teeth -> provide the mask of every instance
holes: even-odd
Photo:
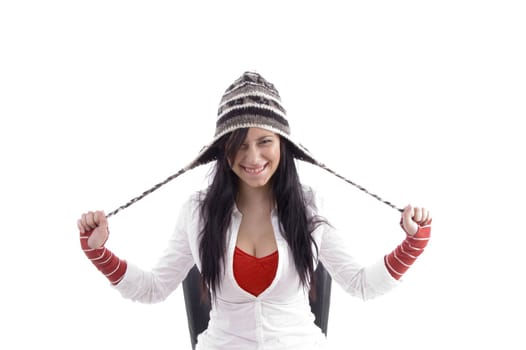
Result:
[[[244,167],[244,170],[249,173],[254,174],[256,174],[262,171],[265,167],[266,166],[260,166],[262,167],[254,168],[250,168]]]

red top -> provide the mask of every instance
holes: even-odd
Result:
[[[264,290],[268,288],[274,279],[276,273],[278,262],[278,250],[264,257],[258,258],[247,253],[237,247],[236,246],[234,254],[233,266],[234,276],[238,284],[241,288],[255,296],[261,294]]]

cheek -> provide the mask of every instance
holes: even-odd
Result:
[[[232,168],[237,165],[241,162],[242,157],[239,152],[234,156],[231,162],[229,159],[229,163],[231,167]]]
[[[227,157],[228,164],[229,164],[231,168],[232,168],[238,164],[240,163],[242,156],[240,151],[237,151],[231,158]]]
[[[279,164],[280,160],[280,149],[281,148],[277,147],[276,148],[272,150],[271,154],[269,154],[270,158],[272,159],[276,167]]]

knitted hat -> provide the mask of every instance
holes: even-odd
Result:
[[[124,205],[111,212],[107,216],[111,216],[134,203],[185,172],[201,165],[217,160],[217,148],[213,147],[218,140],[225,135],[237,129],[255,127],[265,129],[277,134],[288,140],[292,147],[292,151],[295,158],[315,165],[329,172],[393,208],[402,211],[392,204],[371,193],[364,188],[338,174],[315,159],[306,148],[292,138],[289,124],[286,117],[286,111],[282,105],[280,96],[274,85],[264,79],[260,74],[253,72],[246,72],[225,90],[219,105],[215,133],[213,138],[199,153],[197,157],[186,166],[170,177],[134,198]]]
[[[259,74],[254,72],[246,72],[229,86],[223,95],[219,105],[215,133],[211,142],[201,150],[200,155],[185,168],[189,169],[205,164],[216,159],[216,155],[212,145],[223,136],[237,129],[255,127],[265,129],[284,137],[293,145],[293,153],[295,158],[315,164],[320,165],[305,147],[293,140],[290,135],[290,127],[286,117],[286,111],[282,105],[280,96],[276,88]]]

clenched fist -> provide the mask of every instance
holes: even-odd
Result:
[[[108,222],[106,217],[103,211],[92,211],[82,214],[81,218],[77,221],[77,225],[79,229],[82,236],[88,236],[88,240],[87,243],[90,248],[95,249],[102,247],[107,240],[109,235]]]
[[[427,226],[430,225],[432,220],[430,212],[426,208],[420,207],[414,207],[408,204],[404,209],[402,213],[401,225],[404,230],[409,236],[413,236],[418,231],[419,227]]]

